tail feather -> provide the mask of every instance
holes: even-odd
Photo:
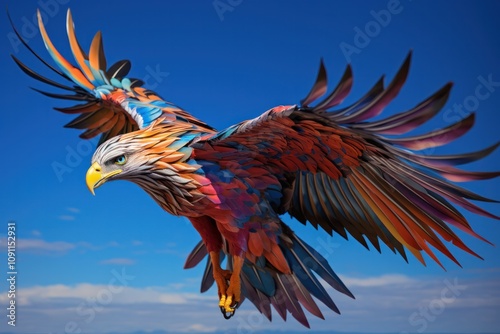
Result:
[[[315,316],[319,318],[324,319],[324,317],[322,313],[314,300],[311,295],[301,282],[296,275],[287,275],[286,278],[291,281],[291,285],[295,292],[295,294],[299,300],[299,301],[304,307],[308,311]]]
[[[328,294],[323,286],[316,277],[313,273],[309,263],[304,263],[301,258],[305,254],[298,247],[294,247],[291,249],[285,249],[285,255],[290,263],[293,271],[309,292],[336,313],[340,313],[334,302]]]
[[[253,303],[260,312],[270,321],[272,320],[271,301],[271,297],[264,295],[260,290],[256,289],[248,279],[246,275],[242,275],[241,279],[242,287],[242,294]],[[278,308],[277,310],[278,314],[280,311]],[[286,310],[282,311],[286,314]],[[244,268],[247,266],[245,264]]]
[[[199,241],[197,244],[190,253],[187,258],[184,265],[184,269],[188,269],[192,268],[196,266],[204,259],[207,254],[208,256],[208,252],[203,241]]]
[[[274,277],[278,287],[278,296],[277,300],[286,305],[287,310],[291,313],[293,317],[297,320],[303,325],[308,328],[310,327],[306,316],[300,304],[298,299],[292,286],[284,274],[278,274]]]
[[[318,278],[322,279],[330,287],[354,299],[354,296],[335,273],[325,258],[317,251],[301,239],[286,225],[282,223],[283,233],[279,245],[285,256],[289,266],[292,270],[291,274],[284,274],[277,271],[275,267],[266,260],[264,256],[259,257],[254,263],[246,259],[241,274],[242,292],[243,296],[255,305],[258,310],[270,320],[272,320],[271,304],[282,319],[286,320],[288,312],[304,326],[310,327],[304,309],[317,318],[325,319],[313,296],[335,312],[340,314],[339,310],[333,301],[324,285]],[[204,245],[201,241],[195,247],[186,261],[185,268],[191,268],[197,265],[208,254]],[[201,281],[202,293],[213,285],[212,266],[209,258],[206,263],[205,272]],[[226,266],[231,270],[231,258],[230,254]]]
[[[273,296],[276,292],[276,284],[273,276],[270,272],[265,269],[266,261],[264,257],[259,257],[255,264],[245,265],[242,269],[244,274],[256,289],[260,290],[263,293],[268,296]]]
[[[354,296],[348,289],[341,280],[335,273],[330,266],[325,258],[318,252],[294,234],[293,235],[294,246],[293,248],[298,250],[301,255],[299,260],[302,262],[306,259],[314,259],[314,265],[309,266],[309,269],[314,271],[322,278],[331,286],[338,291],[354,299]]]

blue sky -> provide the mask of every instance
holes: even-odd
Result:
[[[449,153],[471,151],[498,142],[500,83],[485,87],[483,81],[500,82],[500,22],[497,18],[500,4],[494,1],[449,3],[442,1],[313,1],[174,1],[110,2],[57,0],[8,2],[12,19],[35,50],[48,59],[40,35],[31,28],[37,6],[47,15],[47,29],[55,45],[71,60],[65,33],[66,8],[71,7],[81,45],[87,49],[95,31],[102,30],[108,63],[125,58],[132,60],[132,76],[145,79],[149,87],[219,129],[255,116],[278,104],[295,104],[306,95],[314,81],[320,57],[324,58],[332,84],[339,79],[347,62],[353,64],[354,88],[346,103],[361,97],[384,72],[390,80],[410,49],[415,52],[409,78],[398,98],[386,109],[385,115],[411,108],[450,80],[455,83],[450,99],[440,114],[417,131],[421,133],[448,125],[466,115],[472,108],[477,109],[477,124],[469,133],[452,144],[429,153]],[[0,58],[4,97],[0,137],[2,143],[0,229],[4,249],[8,220],[17,222],[19,315],[17,328],[7,327],[4,314],[0,319],[0,331],[64,333],[74,328],[87,332],[129,332],[139,330],[245,332],[303,330],[293,319],[285,323],[277,317],[272,323],[258,316],[248,301],[231,321],[224,321],[217,310],[215,289],[201,295],[197,292],[203,268],[182,270],[184,259],[199,238],[187,220],[166,215],[142,190],[127,182],[112,182],[99,189],[95,197],[88,192],[84,178],[95,145],[79,140],[77,131],[62,128],[72,117],[53,111],[51,107],[70,105],[38,94],[27,87],[46,88],[22,73],[10,59],[10,52],[43,74],[50,73],[13,39],[5,16],[0,22],[1,47]],[[323,251],[337,273],[341,275],[358,299],[354,300],[332,293],[343,315],[327,314],[326,320],[311,320],[313,330],[372,332],[496,332],[500,326],[500,249],[460,233],[469,246],[486,259],[482,261],[452,248],[464,269],[441,257],[447,271],[430,262],[425,268],[412,257],[409,264],[388,251],[370,253],[354,241],[347,242],[294,222],[291,226],[312,246]],[[463,212],[478,233],[500,245],[500,222]],[[499,180],[465,184],[469,189],[498,200]],[[499,170],[499,151],[488,158],[465,167],[470,170]],[[4,306],[7,301],[5,281],[0,286],[0,303]],[[499,205],[490,204],[481,206],[498,215]],[[55,173],[54,165],[66,165],[66,173]],[[226,10],[215,8],[224,2]]]

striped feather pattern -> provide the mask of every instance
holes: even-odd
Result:
[[[242,286],[244,296],[252,302],[259,311],[271,321],[272,317],[271,305],[275,309],[280,317],[285,321],[289,312],[299,323],[310,328],[305,310],[317,317],[325,319],[314,298],[325,304],[331,310],[340,314],[339,310],[324,287],[320,282],[317,275],[334,289],[350,297],[355,298],[332,269],[324,257],[302,240],[285,224],[281,223],[284,231],[280,239],[280,247],[286,255],[288,263],[293,270],[290,275],[280,273],[263,257],[259,257],[257,261],[253,262],[246,260],[242,271]],[[204,244],[200,242],[195,247],[186,261],[185,268],[192,268],[202,261],[207,252]],[[200,291],[205,292],[213,285],[214,281],[211,274],[213,269],[211,262],[207,261]],[[229,254],[228,269],[231,269],[231,256]]]
[[[496,202],[458,186],[457,182],[490,179],[499,176],[500,172],[471,172],[456,167],[485,157],[498,147],[498,143],[479,151],[452,155],[423,155],[416,151],[445,145],[465,134],[474,125],[475,115],[471,114],[454,124],[425,134],[401,137],[435,116],[447,101],[452,84],[447,84],[416,106],[400,113],[372,122],[398,94],[407,80],[411,59],[411,52],[387,87],[382,78],[360,99],[349,106],[337,108],[349,94],[353,84],[353,72],[349,65],[336,87],[329,94],[327,73],[322,60],[314,86],[299,105],[277,106],[252,119],[218,131],[143,86],[143,81],[126,77],[132,66],[128,60],[120,60],[108,67],[101,32],[95,35],[86,53],[76,38],[72,14],[67,12],[67,34],[75,65],[64,57],[53,44],[38,12],[38,24],[42,38],[54,65],[46,61],[32,49],[13,26],[19,40],[40,62],[68,83],[64,84],[40,75],[14,56],[14,61],[24,73],[43,83],[64,91],[57,93],[35,90],[47,96],[78,102],[75,106],[55,109],[64,113],[78,115],[65,126],[83,130],[81,137],[87,139],[100,135],[100,144],[92,160],[112,179],[123,179],[137,183],[167,212],[188,217],[203,238],[188,258],[184,268],[196,267],[210,252],[222,262],[226,257],[228,269],[232,269],[233,263],[243,263],[241,274],[243,296],[251,301],[261,313],[271,320],[271,305],[284,320],[290,314],[305,326],[309,326],[305,311],[323,319],[317,300],[339,314],[338,308],[318,278],[338,291],[353,297],[323,256],[302,240],[278,217],[287,212],[301,222],[347,238],[351,237],[369,249],[370,243],[380,252],[382,243],[407,260],[406,250],[425,265],[424,253],[441,266],[440,260],[432,248],[459,264],[448,248],[448,242],[479,258],[453,231],[459,229],[482,240],[455,206],[494,219],[500,219],[471,201]],[[202,279],[201,292],[207,291],[214,282],[214,265],[209,259]],[[127,163],[118,167],[111,162],[119,156]]]
[[[496,215],[487,212],[468,200],[492,201],[447,181],[465,181],[487,179],[498,176],[500,172],[472,172],[460,170],[454,166],[483,158],[492,152],[498,144],[477,152],[448,156],[424,156],[408,150],[441,146],[461,136],[471,128],[474,122],[474,114],[443,129],[419,136],[390,138],[381,135],[406,133],[426,121],[439,112],[448,97],[451,84],[446,85],[426,100],[410,110],[373,122],[365,122],[368,118],[378,115],[387,104],[396,96],[407,78],[411,53],[386,89],[379,83],[364,97],[349,107],[338,110],[329,111],[324,108],[331,105],[335,94],[331,94],[315,106],[289,107],[275,108],[254,119],[229,128],[212,137],[213,146],[235,145],[241,150],[257,150],[264,156],[276,175],[294,173],[293,195],[288,207],[279,209],[289,212],[304,223],[308,221],[315,226],[320,226],[329,233],[336,232],[347,238],[346,231],[366,247],[366,238],[379,250],[378,238],[394,250],[404,255],[403,245],[424,262],[418,251],[424,251],[440,263],[427,246],[428,242],[453,260],[451,254],[436,236],[435,232],[474,255],[447,226],[445,221],[477,237],[460,213],[450,205],[448,200],[473,212],[497,219]],[[321,62],[317,81],[303,103],[309,104],[326,92],[326,72]],[[333,93],[350,85],[352,79],[349,68],[343,78]],[[318,152],[330,152],[325,160],[324,155],[316,156]],[[424,212],[420,207],[424,205],[430,208]]]
[[[432,247],[459,265],[456,259],[447,247],[446,241],[473,255],[479,257],[473,250],[466,246],[450,225],[485,241],[472,228],[463,216],[451,203],[455,204],[475,213],[496,219],[500,217],[486,211],[469,200],[493,202],[453,183],[497,177],[500,172],[472,172],[459,169],[454,166],[478,160],[490,154],[499,144],[495,144],[477,152],[445,156],[427,156],[411,151],[444,145],[463,135],[474,125],[474,113],[445,128],[421,135],[406,137],[394,137],[413,130],[437,114],[447,101],[452,84],[447,84],[414,108],[373,122],[367,121],[378,114],[396,97],[407,77],[411,58],[411,53],[386,89],[379,80],[366,95],[349,107],[327,111],[344,99],[352,85],[352,71],[348,66],[341,81],[325,99],[312,106],[315,100],[326,93],[326,70],[321,62],[317,81],[301,106],[282,106],[271,109],[257,118],[237,124],[219,132],[194,145],[195,149],[213,153],[221,164],[225,153],[235,148],[241,155],[240,167],[249,162],[245,152],[259,152],[254,158],[265,165],[279,181],[283,197],[273,209],[280,213],[288,212],[304,224],[308,222],[317,228],[320,227],[330,234],[335,232],[346,238],[350,236],[368,248],[370,243],[380,252],[380,241],[407,260],[406,250],[425,265],[424,253],[441,266],[441,262]],[[303,263],[313,260],[322,263],[306,244],[289,232],[284,231],[280,238],[287,234],[292,243],[279,243],[292,271],[290,275],[275,273],[257,261],[245,263],[245,296],[252,301],[262,313],[271,318],[270,304],[284,320],[288,311],[302,324],[307,325],[301,305],[315,315],[321,317],[306,295],[298,294],[303,288],[333,310],[338,311],[332,302],[308,275],[297,274],[299,269],[307,273]],[[315,271],[332,286],[347,294],[340,281],[332,278],[328,280],[331,268],[326,266],[324,272]],[[263,281],[268,281],[272,276],[274,295],[270,296],[260,289]],[[277,303],[275,298],[283,298],[282,302]],[[203,281],[205,289],[209,282]]]
[[[45,27],[39,11],[37,12],[39,29],[48,52],[56,66],[51,65],[31,49],[12,23],[14,31],[21,42],[29,51],[45,65],[62,78],[70,82],[69,86],[45,77],[35,72],[12,54],[12,57],[21,70],[33,78],[51,86],[71,92],[71,94],[62,94],[35,90],[49,97],[81,102],[75,106],[55,109],[64,113],[81,115],[66,125],[66,127],[86,130],[79,136],[84,139],[89,139],[101,135],[99,144],[119,134],[130,132],[149,126],[152,122],[160,117],[164,117],[166,121],[185,122],[194,124],[208,132],[214,132],[213,128],[197,119],[185,111],[171,103],[164,100],[155,93],[142,87],[143,81],[126,77],[131,67],[129,60],[121,60],[108,67],[105,55],[101,32],[97,32],[93,39],[88,53],[84,52],[76,37],[73,19],[68,9],[67,18],[67,34],[72,53],[77,65],[73,65],[56,48],[50,39]]]

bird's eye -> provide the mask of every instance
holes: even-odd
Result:
[[[119,156],[114,159],[114,163],[118,165],[124,165],[126,162],[126,157],[124,155],[120,155],[122,156]]]

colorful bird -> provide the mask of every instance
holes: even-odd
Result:
[[[100,32],[95,35],[87,55],[76,39],[72,16],[67,12],[67,34],[76,65],[64,58],[53,45],[38,11],[38,23],[41,35],[55,66],[45,61],[15,32],[25,47],[45,65],[71,84],[65,85],[40,75],[13,56],[14,60],[26,74],[44,83],[71,92],[67,94],[42,93],[51,97],[81,102],[73,107],[55,109],[64,113],[80,115],[65,126],[85,130],[79,137],[87,139],[100,135],[100,141],[86,176],[87,186],[92,193],[107,181],[128,180],[141,187],[168,213],[187,217],[203,239],[188,257],[184,268],[192,268],[209,255],[201,287],[202,293],[216,283],[219,297],[219,306],[225,318],[230,318],[244,299],[248,299],[271,321],[271,304],[284,320],[288,312],[304,326],[309,326],[304,309],[317,317],[324,318],[313,296],[335,312],[339,310],[316,275],[337,291],[353,297],[322,255],[300,238],[279,217],[287,212],[301,223],[320,227],[331,235],[335,232],[347,239],[349,235],[368,248],[370,242],[379,252],[381,242],[406,259],[406,249],[424,264],[423,252],[441,265],[431,246],[459,264],[443,242],[448,242],[475,256],[480,257],[463,243],[449,226],[460,229],[482,240],[452,203],[480,215],[500,219],[468,200],[494,202],[459,186],[457,182],[488,179],[499,176],[500,172],[469,172],[454,167],[486,157],[499,143],[480,151],[456,155],[421,155],[418,151],[447,144],[467,132],[474,124],[474,113],[445,128],[417,136],[400,137],[435,116],[446,102],[452,85],[449,83],[412,109],[375,121],[368,120],[380,114],[399,92],[407,78],[411,57],[410,53],[392,81],[386,87],[380,79],[367,94],[352,105],[335,109],[351,91],[353,70],[348,65],[338,85],[321,101],[314,103],[327,92],[327,74],[322,62],[315,84],[299,105],[277,106],[252,119],[219,131],[144,87],[140,80],[127,78],[131,62],[124,60],[107,67]],[[220,266],[226,257],[227,269]]]

